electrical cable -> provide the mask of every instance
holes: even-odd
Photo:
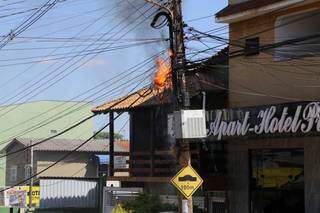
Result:
[[[1,192],[5,191],[18,185],[20,185],[41,174],[58,164],[58,163],[62,161],[78,150],[85,145],[92,139],[101,132],[107,127],[109,126],[110,122],[100,129],[84,142],[82,143],[74,149],[63,156],[49,166],[45,168],[28,178],[14,185],[1,190],[0,191]],[[131,106],[135,103],[141,98],[147,94],[148,90],[143,94],[139,96],[134,102],[130,104]],[[126,100],[127,99],[122,99],[124,100],[119,100],[119,101],[115,103],[111,106],[108,108],[110,109],[120,103]],[[115,121],[121,114],[120,112],[115,118]],[[34,145],[30,145],[31,148]]]
[[[58,1],[59,0],[56,0],[51,3],[50,4],[51,0],[49,0],[43,5],[39,8],[29,17],[21,24],[9,33],[8,34],[6,37],[1,39],[0,42],[0,50],[5,46],[12,40],[17,36],[20,34],[37,21],[43,16],[50,10],[53,8]],[[41,14],[36,14],[39,13]]]
[[[9,139],[5,139],[7,140],[1,142],[0,145],[8,143],[12,140],[17,137],[21,137],[23,135],[28,133],[32,131],[34,131],[55,121],[65,117],[71,114],[88,105],[88,103],[83,103],[83,104],[75,109],[72,110],[63,114],[59,113],[57,113],[59,116],[54,115],[42,122],[38,123],[32,127],[28,127],[28,129],[18,135],[16,134]],[[110,90],[102,95],[101,94],[98,98],[104,97],[104,95],[109,93],[111,92],[118,91],[114,89],[112,89]],[[128,88],[126,87],[130,85],[123,84],[124,88]],[[132,84],[133,84],[136,82],[132,82],[128,81]],[[72,106],[68,108],[72,108],[75,106]],[[53,118],[54,119],[50,120],[49,119]],[[48,119],[49,121],[47,121]]]
[[[73,36],[77,36],[81,34],[81,33],[89,28],[101,19],[102,19],[104,15],[109,13],[117,7],[117,5],[107,11],[101,16],[95,19],[91,22],[87,26],[83,28],[78,32]],[[18,73],[18,74],[14,76],[5,82],[4,84],[0,85],[0,88],[2,88],[8,84],[13,80],[17,78],[27,72],[34,66],[37,65],[32,63],[32,65]],[[21,90],[15,96],[19,95],[22,92],[27,90],[31,87],[36,83],[38,83],[38,81],[37,81],[33,84],[31,86],[27,86],[32,82],[30,80],[29,82],[22,84],[24,85],[19,87]],[[46,58],[51,57],[52,54],[66,45],[67,44],[65,41],[65,43],[55,49],[45,56]],[[11,100],[12,99],[5,99],[6,101],[3,103],[1,104],[4,104]],[[48,68],[48,69],[52,67],[53,65]],[[42,77],[40,80],[43,79]],[[47,76],[46,74],[45,78]],[[75,47],[74,49],[76,49]],[[19,91],[18,89],[17,91]],[[4,99],[4,97],[2,98]],[[26,86],[28,87],[25,87]]]
[[[64,78],[66,77],[75,71],[79,68],[84,65],[89,61],[93,59],[94,57],[98,55],[98,53],[97,53],[93,55],[94,56],[79,65],[75,68],[71,70],[71,71],[60,78],[54,82],[48,85],[47,84],[50,80],[43,83],[39,86],[35,89],[37,89],[44,85],[47,85],[46,87],[36,94],[31,97],[32,98],[39,94],[48,88],[60,81]],[[77,61],[73,63],[68,67],[62,71],[60,72],[56,75],[53,77],[56,77],[60,75],[66,70],[70,68],[74,65],[78,63],[78,61],[79,61],[85,57],[86,56],[82,56],[82,58],[77,60]],[[140,22],[128,31],[121,36],[122,37],[124,37],[127,33],[131,31],[141,24],[145,19],[141,22]],[[57,70],[63,66],[59,66],[59,67],[54,70]],[[27,93],[27,95],[32,94],[32,90],[31,92]],[[152,7],[151,7],[145,12],[149,11]],[[123,30],[121,28],[117,33]],[[18,100],[18,101],[22,99],[23,97]],[[14,109],[12,108],[10,111],[11,111]],[[0,117],[4,115],[3,113]],[[133,23],[132,21],[130,24]],[[8,113],[7,111],[5,114]],[[141,17],[140,15],[139,17]],[[117,27],[116,25],[115,27]]]
[[[78,126],[85,122],[99,114],[94,114],[88,117],[87,117],[79,122],[75,124],[74,124],[68,128],[56,134],[33,144],[20,149],[18,149],[12,152],[7,153],[4,155],[0,156],[0,158],[2,158],[13,155],[14,154],[24,151],[27,149],[43,143],[64,134],[64,133],[68,132]],[[131,95],[129,92],[129,94],[125,99],[121,100],[118,101],[111,105],[113,106],[109,107],[111,108],[117,105],[133,95],[137,94],[136,93],[132,93]],[[134,90],[140,83],[133,89],[131,90]],[[139,98],[141,98],[140,96]]]
[[[58,119],[65,117],[65,116],[78,110],[79,110],[79,108],[83,107],[83,105],[79,107],[78,108],[73,110],[70,112],[68,112],[62,115],[58,113],[59,115],[59,117],[55,117],[55,115],[51,117],[54,117],[54,120],[52,120],[48,123],[50,123]],[[20,137],[16,135],[14,136],[10,139],[10,140],[2,142],[1,144],[10,142],[13,139],[17,137]],[[111,90],[99,96],[98,98],[100,98],[104,96],[110,92],[111,91],[115,92],[114,91],[116,90],[112,89]],[[134,79],[130,79],[129,83],[130,82],[131,82],[135,83],[132,80]],[[39,126],[41,127],[36,127],[37,129],[43,127],[43,125]],[[34,130],[35,129],[32,129],[27,132],[27,133]],[[49,124],[47,123],[43,124],[45,125]],[[123,84],[121,85],[123,85],[127,84],[125,83]],[[22,134],[26,134],[25,132]],[[138,77],[141,75],[137,76]],[[86,105],[88,104],[83,104]],[[148,75],[147,77],[149,77]]]

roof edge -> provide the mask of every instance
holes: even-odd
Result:
[[[287,7],[297,3],[303,2],[305,0],[251,0],[253,1],[249,1],[240,3],[233,5],[229,5],[215,14],[216,20],[216,22],[221,23],[231,23],[244,20],[251,18],[268,13],[269,12]]]

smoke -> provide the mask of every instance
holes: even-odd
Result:
[[[158,7],[146,2],[145,0],[122,0],[122,2],[119,6],[119,10],[118,16],[120,20],[131,15],[128,19],[125,20],[127,24],[130,24],[130,26],[134,26],[140,23],[138,27],[137,27],[129,34],[135,38],[135,39],[148,42],[151,39],[159,39],[159,42],[151,44],[150,43],[143,46],[146,54],[150,56],[164,49],[167,49],[169,43],[167,40],[169,36],[168,27],[164,26],[163,28],[157,29],[151,27],[151,23],[154,17],[157,13],[161,11]],[[159,22],[163,21],[159,19]]]

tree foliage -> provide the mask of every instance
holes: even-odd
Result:
[[[94,138],[95,139],[109,139],[109,132],[101,132],[97,134]],[[114,133],[114,139],[117,140],[123,140],[124,138],[124,136],[122,134],[118,133]]]
[[[175,205],[167,203],[163,203],[158,196],[154,195],[144,194],[140,194],[133,200],[124,202],[123,205],[124,209],[131,213],[155,213],[169,211],[177,211],[177,207]]]
[[[117,205],[115,209],[112,210],[112,213],[131,213],[127,211],[121,206],[123,205]]]

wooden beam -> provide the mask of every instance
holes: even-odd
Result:
[[[150,158],[151,162],[150,160],[150,167],[151,169],[150,176],[154,176],[154,158],[155,154],[154,156],[155,151],[154,136],[155,132],[154,125],[155,124],[154,117],[154,111],[152,110],[150,110],[150,122],[149,120],[150,124],[149,123],[150,127],[150,133],[151,131],[150,138],[150,149],[151,153]]]
[[[133,173],[131,172],[136,173],[151,173],[152,169],[153,168],[124,168],[120,169],[114,169],[114,172],[128,172]],[[157,173],[168,173],[173,172],[177,169],[173,168],[154,168],[154,172]]]
[[[107,180],[114,181],[132,182],[143,182],[160,183],[170,183],[170,181],[172,177],[128,177],[118,176],[115,176],[111,177],[107,177]]]
[[[114,156],[130,156],[130,153],[128,152],[114,152]]]
[[[131,170],[128,168],[117,168],[119,169],[114,169],[114,172],[128,172]]]
[[[127,164],[150,164],[151,162],[151,160],[127,160],[127,162],[126,160]],[[168,164],[174,164],[176,163],[175,159],[171,159],[173,160],[154,160],[154,164],[161,164],[159,165]]]
[[[133,151],[135,152],[131,152],[130,155],[135,156],[148,156],[152,155],[152,152],[150,151]],[[160,156],[163,155],[168,155],[173,156],[173,155],[172,151],[168,150],[155,150],[154,153],[154,155]]]

